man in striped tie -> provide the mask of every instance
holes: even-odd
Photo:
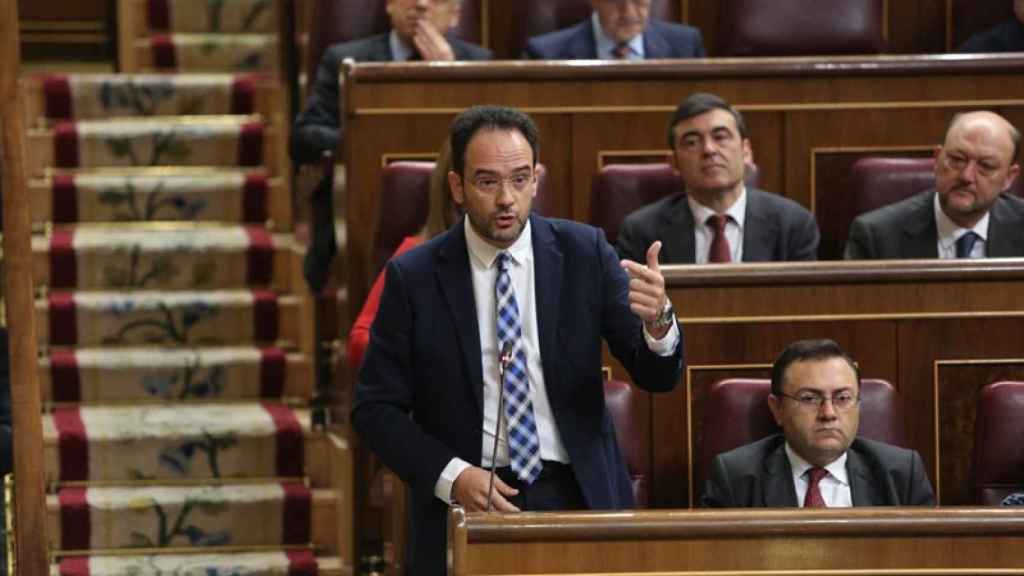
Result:
[[[483,106],[469,109],[454,120],[450,135],[452,170],[448,175],[453,197],[467,215],[450,230],[391,260],[356,390],[353,424],[363,439],[411,488],[411,546],[407,552],[408,574],[445,574],[446,509],[454,502],[473,512],[490,508],[504,512],[524,510],[613,509],[632,507],[632,489],[603,398],[602,339],[641,388],[656,392],[673,389],[682,371],[682,334],[668,300],[658,262],[659,243],[650,246],[644,264],[619,260],[599,229],[570,221],[544,218],[530,212],[537,189],[538,130],[529,116],[510,108]],[[490,467],[497,469],[492,495]]]
[[[858,365],[832,340],[802,340],[789,345],[773,364],[768,407],[782,432],[716,456],[711,465],[701,503],[707,507],[830,507],[934,505],[935,497],[922,460],[917,452],[857,436],[860,413],[860,381]]]

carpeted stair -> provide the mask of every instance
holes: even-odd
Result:
[[[40,361],[48,514],[54,575],[351,575],[351,462],[346,440],[316,423],[310,304],[300,278],[301,258],[291,231],[291,202],[287,187],[281,88],[272,78],[277,60],[261,57],[253,67],[220,66],[231,42],[209,49],[208,38],[230,32],[236,45],[256,44],[275,56],[277,3],[260,0],[120,0],[121,17],[131,22],[164,20],[180,70],[188,69],[187,37],[195,37],[204,69],[219,69],[217,74],[70,76],[37,77],[23,80],[29,136],[29,179],[37,234],[33,239],[37,326],[43,355]],[[155,32],[135,42],[136,48],[160,35]]]

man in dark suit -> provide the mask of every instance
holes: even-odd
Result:
[[[1017,52],[1024,51],[1024,0],[1013,0],[1015,18],[1002,23],[988,30],[973,35],[963,44],[957,48],[956,52],[967,53],[984,53]]]
[[[935,496],[918,452],[855,436],[859,422],[859,377],[857,365],[832,340],[807,340],[796,342],[787,347],[773,365],[768,406],[783,432],[716,456],[713,460],[701,504],[707,507],[824,507],[934,505]]]
[[[467,216],[448,231],[389,261],[381,302],[357,384],[353,414],[353,426],[376,454],[409,484],[411,495],[408,563],[412,574],[445,574],[446,509],[452,501],[472,511],[489,507],[489,465],[498,466],[492,504],[497,511],[625,508],[632,505],[631,487],[603,399],[601,338],[641,387],[653,391],[668,391],[676,384],[682,369],[682,336],[667,298],[657,260],[658,244],[652,246],[645,264],[619,261],[598,229],[568,221],[542,218],[529,212],[536,191],[538,134],[532,119],[510,108],[474,107],[457,117],[451,129],[452,169],[448,177],[453,196]],[[499,390],[505,391],[499,418]]]
[[[845,252],[845,259],[958,258],[1003,257],[1024,256],[1024,201],[1006,192],[1019,175],[1020,132],[1001,116],[986,110],[955,115],[947,130],[943,145],[935,148],[935,189],[858,216],[851,225]]]
[[[612,59],[635,60],[666,58],[699,58],[705,56],[701,33],[698,29],[685,25],[649,20],[650,0],[592,0],[593,12],[591,17],[572,27],[530,38],[524,52],[524,58],[556,60],[589,59]]]
[[[744,182],[745,166],[754,159],[746,126],[741,114],[718,96],[704,93],[690,95],[677,109],[668,128],[668,142],[673,151],[669,159],[681,176],[685,190],[635,211],[624,219],[617,240],[617,248],[622,258],[637,259],[654,240],[663,241],[662,258],[663,263],[708,263],[804,260],[816,260],[819,235],[818,227],[812,215],[800,205],[784,197],[746,186]]]

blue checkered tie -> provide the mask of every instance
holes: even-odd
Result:
[[[507,252],[500,252],[497,258],[498,272],[495,287],[497,307],[497,334],[499,349],[503,350],[508,342],[513,352],[512,359],[505,372],[503,386],[505,398],[504,404],[510,460],[513,472],[526,484],[531,484],[538,476],[542,468],[539,441],[530,395],[526,359],[522,341],[522,328],[518,308],[509,273],[511,258]]]

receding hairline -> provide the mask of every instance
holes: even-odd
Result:
[[[1019,162],[1019,158],[1021,143],[1021,132],[1005,118],[997,113],[986,110],[977,110],[975,111],[956,113],[951,120],[944,135],[943,146],[947,148],[950,139],[956,131],[965,129],[964,125],[968,123],[983,123],[989,127],[994,128],[1009,140],[1011,156],[1009,160],[1011,165]]]

